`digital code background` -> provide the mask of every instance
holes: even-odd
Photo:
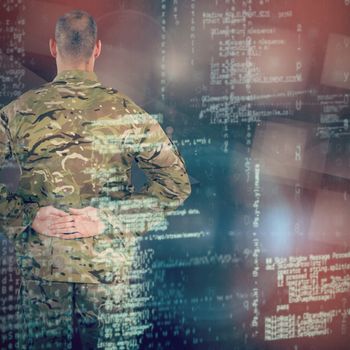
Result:
[[[137,324],[144,329],[140,349],[311,350],[350,349],[350,125],[350,0],[107,0],[91,1],[46,0],[0,0],[0,106],[5,105],[23,93],[53,79],[57,73],[54,59],[50,56],[48,42],[53,35],[57,17],[75,8],[86,10],[96,18],[103,52],[96,62],[95,72],[103,84],[122,91],[158,120],[184,157],[192,185],[192,194],[182,206],[168,216],[168,228],[164,231],[152,231],[140,239],[133,271],[139,275],[135,305]],[[0,301],[1,349],[13,349],[16,336],[16,298],[19,282],[12,244],[0,233],[1,254],[0,267],[1,292]],[[1,180],[15,190],[19,172],[13,165],[2,170]],[[137,188],[144,182],[144,175],[135,167],[133,177]]]

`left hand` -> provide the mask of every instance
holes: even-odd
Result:
[[[71,214],[63,217],[59,217],[52,219],[50,227],[50,233],[55,236],[65,239],[85,238],[95,236],[100,234],[104,231],[105,227],[104,223],[100,219],[98,215],[98,209],[90,206],[81,209],[69,208],[70,213]]]

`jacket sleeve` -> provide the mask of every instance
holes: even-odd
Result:
[[[100,206],[101,217],[106,226],[105,233],[124,237],[129,236],[140,236],[153,229],[160,229],[166,227],[167,223],[165,217],[169,212],[174,210],[182,204],[191,192],[191,187],[184,160],[176,147],[164,132],[162,128],[156,120],[145,112],[140,114],[136,114],[135,117],[143,121],[135,125],[142,127],[134,127],[134,133],[128,146],[129,152],[136,161],[138,166],[144,171],[148,179],[148,182],[139,193],[132,193],[122,200],[113,200]],[[133,105],[131,109],[144,111],[136,105]]]
[[[15,193],[10,192],[5,184],[0,182],[0,232],[5,233],[10,240],[14,240],[18,234],[22,233],[33,221],[37,211],[39,208],[38,204],[34,203],[25,203],[21,197]],[[13,107],[14,103],[10,103],[9,108],[3,107],[0,111],[0,172],[6,162],[14,156],[13,151],[13,145],[11,133],[9,125],[9,121],[12,116],[10,112],[14,110]]]

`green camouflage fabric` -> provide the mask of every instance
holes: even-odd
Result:
[[[114,89],[102,86],[95,73],[79,70],[67,70],[59,73],[54,80],[34,90],[30,90],[0,110],[0,165],[12,158],[17,161],[21,170],[19,185],[15,193],[11,193],[4,184],[0,184],[0,228],[14,243],[21,273],[29,278],[33,275],[51,281],[91,283],[116,283],[122,279],[130,267],[133,257],[136,238],[153,229],[166,228],[165,216],[184,202],[191,192],[191,188],[184,161],[178,150],[155,119],[132,101],[129,97]],[[106,225],[105,231],[98,236],[68,240],[38,234],[30,226],[39,208],[48,205],[67,211],[69,207],[82,208],[88,206],[99,208],[100,218]],[[146,175],[149,181],[137,194],[131,182],[131,165],[134,158]]]
[[[106,349],[131,350],[140,348],[137,341],[148,326],[140,324],[133,306],[134,300],[130,286],[122,284],[113,285],[109,284],[93,284],[46,281],[42,280],[23,280],[20,288],[19,299],[19,306],[20,315],[19,319],[20,331],[17,336],[16,349],[24,350],[47,349]],[[80,342],[76,343],[78,338]]]

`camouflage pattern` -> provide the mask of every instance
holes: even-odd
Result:
[[[112,285],[108,284],[89,284],[45,281],[41,280],[23,280],[20,289],[19,307],[20,315],[19,321],[20,331],[17,337],[16,348],[21,350],[38,349],[111,349],[125,350],[138,349],[138,340],[144,331],[143,327],[135,327],[136,319],[128,302],[132,299],[125,284]]]
[[[1,230],[15,243],[19,267],[24,277],[36,276],[52,281],[91,283],[116,283],[123,279],[132,262],[136,238],[150,230],[165,226],[165,215],[182,204],[192,191],[182,156],[156,120],[125,95],[114,89],[105,87],[99,82],[95,73],[78,70],[66,70],[58,74],[54,80],[35,90],[30,90],[0,110],[0,165],[13,156],[22,170],[17,193],[10,193],[4,185],[0,183],[0,216]],[[48,205],[67,211],[69,207],[82,208],[88,206],[100,208],[100,218],[107,225],[103,234],[88,238],[67,240],[38,234],[30,226],[39,208]],[[136,193],[131,183],[131,163],[134,158],[149,180],[140,193]]]

